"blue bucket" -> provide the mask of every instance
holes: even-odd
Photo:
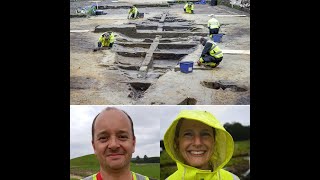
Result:
[[[96,15],[103,15],[104,13],[104,11],[102,10],[96,10]]]
[[[193,70],[193,66],[194,62],[192,61],[183,61],[185,62],[180,62],[180,71],[184,73],[191,73]]]
[[[223,34],[213,34],[213,38],[212,38],[214,42],[221,42],[221,41]]]
[[[144,18],[144,13],[140,13],[139,11],[138,17],[140,18]]]

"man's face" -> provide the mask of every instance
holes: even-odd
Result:
[[[107,169],[118,170],[124,169],[129,167],[131,158],[135,150],[135,139],[132,133],[130,121],[126,115],[121,111],[111,109],[113,110],[103,111],[97,118],[94,127],[94,139],[92,143],[95,153],[99,161],[101,168]]]
[[[208,163],[213,153],[214,136],[212,127],[200,122],[192,120],[183,120],[180,129],[179,133],[178,144],[179,150],[186,164],[200,169],[206,169],[210,166]]]

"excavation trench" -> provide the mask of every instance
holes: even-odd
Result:
[[[140,23],[133,22],[129,24],[119,25],[102,25],[95,27],[95,32],[114,31],[117,35],[112,51],[116,53],[115,60],[115,65],[122,71],[130,71],[130,73],[124,73],[127,78],[130,79],[129,86],[130,93],[127,96],[133,99],[137,100],[143,96],[144,92],[148,89],[151,84],[149,80],[152,82],[160,77],[169,70],[173,70],[185,56],[194,52],[198,44],[198,39],[192,37],[197,36],[203,36],[207,35],[207,32],[191,32],[189,28],[194,29],[191,22],[165,14],[151,18],[146,21],[138,22]],[[179,103],[189,105],[196,104],[196,100],[192,98],[188,98]]]
[[[70,83],[71,95],[70,104],[166,104],[170,105],[221,104],[250,104],[250,76],[249,72],[250,54],[241,54],[233,51],[247,50],[250,46],[249,23],[250,18],[232,16],[238,12],[227,11],[219,7],[204,7],[202,11],[193,15],[183,14],[181,4],[167,8],[143,8],[144,17],[136,20],[127,20],[126,16],[131,3],[115,3],[99,2],[99,9],[106,9],[107,15],[94,17],[80,18],[70,18]],[[221,33],[226,33],[220,48],[224,51],[224,59],[218,67],[213,69],[200,66],[196,63],[193,64],[192,73],[178,72],[184,69],[179,62],[184,61],[197,61],[202,47],[199,42],[199,37],[208,37],[207,20],[207,14],[216,13],[223,23]],[[101,34],[107,31],[114,31],[115,43],[111,49],[92,52],[93,48],[97,46],[97,41]],[[86,5],[86,1],[72,1],[70,15],[74,14],[76,8]],[[223,79],[233,80],[233,84],[217,81]],[[118,83],[123,81],[127,83]]]

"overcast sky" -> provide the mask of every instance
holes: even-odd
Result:
[[[233,105],[223,105],[195,106],[186,105],[188,106],[174,105],[170,106],[162,105],[158,106],[154,105],[150,106],[129,105],[119,106],[114,105],[111,107],[116,107],[125,111],[130,115],[133,121],[136,140],[136,147],[135,152],[132,157],[147,155],[149,157],[160,156],[160,141],[163,137],[166,130],[170,125],[181,109],[197,109],[209,111],[220,121],[222,125],[226,123],[239,122],[245,126],[250,125],[250,105],[244,105],[239,106]],[[81,105],[70,105],[70,159],[94,153],[91,143],[91,127],[94,117],[103,109],[109,106]]]

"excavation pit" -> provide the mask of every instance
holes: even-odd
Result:
[[[187,53],[180,54],[172,53],[168,53],[154,52],[153,55],[153,59],[156,60],[166,59],[169,60],[179,60],[183,58],[183,57],[187,55]]]
[[[248,90],[246,89],[233,84],[228,83],[216,82],[201,81],[200,84],[205,87],[212,89],[215,89],[219,90],[217,89],[229,90],[235,92],[243,92]]]
[[[143,97],[144,92],[150,87],[151,83],[137,82],[133,82],[128,84],[130,85],[129,90],[131,91],[129,95],[127,96],[136,100],[142,97]]]
[[[127,52],[121,51],[123,52],[117,52],[117,54],[125,57],[145,57],[146,53],[147,52]]]
[[[84,18],[70,18],[70,69],[71,87],[70,104],[118,104],[147,105],[154,104],[159,105],[164,104],[168,105],[177,104],[181,105],[206,104],[250,104],[250,55],[238,53],[238,51],[248,49],[250,45],[250,18],[234,16],[234,12],[230,13],[222,8],[202,5],[204,10],[193,15],[184,14],[182,8],[184,4],[168,8],[151,8],[141,9],[141,12],[145,13],[145,17],[137,20],[126,20],[128,8],[105,10],[109,15]],[[187,75],[179,72],[175,72],[175,68],[179,69],[179,62],[190,61],[196,61],[203,47],[198,41],[201,36],[208,37],[207,23],[208,17],[213,11],[220,16],[223,24],[228,23],[228,26],[223,26],[221,33],[226,33],[228,38],[221,45],[221,50],[237,50],[237,53],[226,51],[223,63],[217,68],[208,70],[195,64],[193,73]],[[107,50],[92,52],[93,48],[97,46],[97,41],[101,34],[107,31],[114,31],[115,41],[112,48]],[[215,83],[220,79],[227,79],[234,82],[234,84],[227,84],[221,83],[219,90],[214,90],[200,84],[201,80]],[[130,82],[147,82],[153,84],[146,90],[132,87]],[[84,4],[86,1],[72,1],[71,4]],[[244,88],[246,92],[231,92],[239,90],[236,86]],[[75,77],[89,77],[89,79],[84,78],[76,82]],[[239,27],[247,31],[239,31]],[[154,16],[152,21],[147,19]],[[105,3],[110,5],[119,3]]]
[[[137,30],[157,30],[158,26],[150,26],[142,25],[138,25],[136,26]]]
[[[197,44],[176,44],[166,43],[162,43],[160,39],[160,44],[158,44],[158,49],[170,49],[170,50],[175,52],[176,51],[171,49],[188,49],[193,48],[197,46]]]
[[[130,47],[128,48],[133,48],[137,47],[149,49],[151,44],[149,43],[125,43],[117,42],[116,45],[121,46],[125,48]]]
[[[187,98],[185,99],[180,103],[177,105],[196,105],[197,101],[195,98]]]

